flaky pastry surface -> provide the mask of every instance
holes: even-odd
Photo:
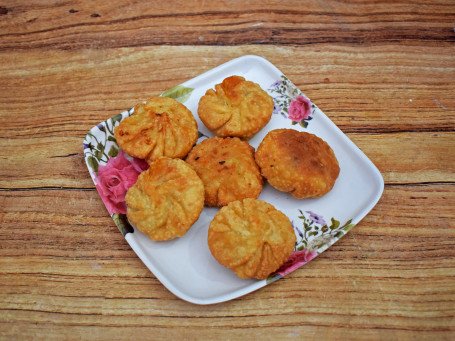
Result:
[[[126,194],[127,212],[127,217],[139,230],[147,235],[154,241],[161,241],[168,240],[183,236],[198,219],[204,205],[204,188],[201,180],[193,169],[183,160],[162,157],[151,163],[149,169],[140,174],[135,185],[130,188]]]
[[[271,131],[266,135],[256,151],[255,156],[256,161],[260,168],[262,174],[272,186],[281,191],[290,192],[294,197],[299,198],[319,197],[324,195],[332,189],[339,174],[340,170],[337,159],[333,151],[327,143],[315,135],[290,129],[277,129]]]
[[[205,95],[200,98],[198,109],[198,114],[201,120],[207,127],[211,131],[216,135],[222,137],[238,137],[244,139],[250,139],[270,121],[272,112],[274,107],[273,99],[257,84],[239,76],[232,76],[223,80],[222,83],[215,85],[215,90],[211,89],[207,90]]]
[[[144,159],[149,163],[162,156],[174,158],[184,158],[196,142],[198,135],[197,124],[190,110],[186,108],[183,104],[171,98],[161,97],[154,97],[143,103],[136,105],[133,114],[125,119],[115,128],[114,135],[120,147],[128,154],[132,156]]]
[[[289,219],[280,211],[276,209],[270,204],[260,200],[248,198],[241,201],[235,201],[220,209],[210,224],[208,234],[208,244],[211,252],[220,264],[231,269],[241,278],[248,278],[265,279],[287,261],[294,249],[296,238],[293,227]]]
[[[226,206],[229,202],[246,198],[257,198],[261,192],[263,184],[263,180],[258,167],[254,159],[254,148],[246,142],[236,138],[226,138],[214,137],[205,140],[198,144],[191,150],[185,161],[189,163],[203,181],[205,190],[205,206]]]

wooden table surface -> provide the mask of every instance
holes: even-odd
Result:
[[[123,1],[24,1],[2,0],[0,8],[0,339],[21,339],[189,339],[295,339],[446,340],[455,339],[455,5],[454,0],[376,1]],[[385,190],[378,204],[352,231],[316,259],[282,279],[248,295],[224,303],[205,306],[191,304],[172,295],[135,255],[109,216],[93,184],[83,158],[82,140],[90,128],[148,98],[232,59],[247,54],[261,55],[279,68],[371,159],[384,176]]]

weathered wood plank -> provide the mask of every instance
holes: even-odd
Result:
[[[31,193],[43,197],[42,207],[36,207],[38,212],[30,211],[28,203],[33,198],[11,197],[1,191],[3,202],[9,202],[8,211],[1,216],[2,228],[12,232],[3,236],[0,263],[0,296],[4,321],[10,321],[27,331],[20,335],[52,326],[63,333],[65,327],[84,333],[94,327],[99,331],[121,325],[134,333],[134,328],[148,329],[163,328],[172,325],[181,332],[183,327],[191,334],[208,325],[223,334],[238,338],[237,329],[260,327],[264,337],[268,329],[285,333],[308,333],[315,330],[331,335],[330,327],[341,327],[340,335],[363,335],[368,338],[388,334],[398,337],[436,333],[442,337],[455,330],[451,322],[454,312],[455,290],[452,285],[455,275],[451,260],[455,255],[455,232],[453,223],[455,200],[453,185],[387,186],[382,199],[369,215],[347,235],[316,259],[301,269],[267,287],[236,300],[212,306],[196,306],[177,299],[162,286],[132,252],[104,211],[101,203],[93,200],[94,192],[67,191]],[[52,212],[51,205],[62,207],[59,213]],[[75,198],[73,203],[65,204],[70,196]],[[213,335],[213,331],[207,331],[206,336]],[[17,229],[17,221],[23,222]]]
[[[353,133],[346,134],[373,162],[381,172],[386,184],[408,184],[440,182],[455,183],[455,133],[448,132],[430,133],[403,133],[375,134]],[[77,189],[93,189],[94,187],[84,160],[82,148],[83,134],[79,137],[73,137],[62,140],[60,136],[33,139],[33,146],[28,138],[15,138],[7,140],[0,151],[0,188],[9,190],[20,189],[72,188]],[[40,158],[34,157],[39,150]]]
[[[0,7],[0,339],[144,339],[292,339],[424,339],[453,340],[455,317],[455,223],[455,58],[455,8],[452,0],[378,1],[227,1],[223,2],[159,1],[19,1],[5,0]],[[197,306],[180,300],[170,293],[139,260],[112,222],[91,181],[82,155],[82,139],[92,126],[146,99],[230,60],[246,54],[257,54],[271,61],[317,104],[380,169],[387,185],[378,205],[346,236],[305,267],[264,288],[239,299],[211,306]]]
[[[386,182],[390,184],[438,182],[446,182],[453,183],[455,179],[455,133],[435,133],[415,133],[379,134],[347,134],[351,139],[376,165],[381,172]]]
[[[350,2],[306,1],[304,7],[300,1],[268,1],[265,7],[263,1],[249,1],[247,9],[242,1],[189,3],[180,1],[171,3],[149,2],[131,2],[119,4],[115,2],[104,2],[95,4],[82,2],[38,4],[14,3],[4,6],[0,30],[0,50],[35,49],[57,49],[103,48],[160,45],[221,45],[270,44],[277,45],[376,44],[393,43],[412,44],[424,42],[429,46],[449,45],[455,41],[453,26],[455,11],[450,0],[433,3],[431,12],[425,8],[426,1],[417,1],[410,5],[405,2]]]
[[[69,255],[69,259],[101,256],[100,249],[96,247],[98,240],[102,238],[103,248],[110,251],[108,259],[123,259],[130,252],[129,248],[109,216],[95,189],[86,191],[60,189],[62,190],[32,190],[0,191],[0,201],[2,209],[0,218],[4,233],[0,237],[3,242],[1,251],[4,256],[17,256],[28,254],[48,257]],[[450,184],[387,185],[383,195],[377,206],[365,217],[361,224],[365,233],[365,238],[400,238],[399,244],[415,243],[422,244],[431,234],[449,237],[454,235],[452,218],[455,214],[455,198],[454,183]],[[450,249],[444,249],[445,245],[441,242],[441,257],[448,256],[454,251]],[[389,248],[389,245],[375,245],[375,248]],[[413,236],[417,239],[406,240],[407,236]],[[54,207],[60,207],[57,212]],[[415,226],[411,230],[408,226]],[[356,234],[360,232],[356,227]]]
[[[223,47],[200,48],[186,47],[164,47],[114,50],[84,50],[76,53],[67,51],[40,52],[0,53],[0,73],[0,86],[3,90],[0,96],[0,136],[12,139],[25,137],[34,141],[38,137],[60,136],[84,136],[92,126],[133,106],[138,102],[179,84],[231,59],[246,54],[259,54],[270,60],[303,91],[345,132],[438,131],[455,131],[455,100],[454,94],[455,62],[452,51],[441,48],[433,48],[423,55],[420,48],[393,46],[377,48],[356,48],[355,52],[348,48],[332,47],[323,50],[312,47],[304,49],[248,46],[227,48]]]

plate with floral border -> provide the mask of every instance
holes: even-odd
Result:
[[[232,60],[164,92],[160,95],[178,100],[191,110],[198,124],[200,140],[214,136],[198,118],[197,108],[200,97],[228,76],[239,75],[258,84],[274,98],[274,110],[270,122],[248,142],[256,149],[269,130],[281,128],[290,128],[315,134],[327,142],[333,149],[340,165],[340,174],[332,190],[323,197],[299,200],[266,184],[258,198],[270,203],[290,217],[297,239],[294,251],[288,262],[265,280],[240,279],[230,270],[220,265],[211,254],[207,244],[208,225],[219,209],[205,207],[197,221],[183,237],[165,242],[154,242],[129,223],[126,217],[126,206],[124,199],[126,192],[135,182],[138,175],[148,167],[143,160],[131,158],[120,149],[114,137],[114,129],[124,118],[133,114],[134,108],[125,111],[98,124],[88,132],[83,142],[85,161],[96,188],[111,217],[135,253],[168,290],[183,300],[197,304],[213,304],[237,298],[267,285],[292,272],[311,261],[345,235],[375,206],[382,194],[384,186],[383,178],[377,168],[359,148],[299,89],[270,62],[259,56],[247,55]]]

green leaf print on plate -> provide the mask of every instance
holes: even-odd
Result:
[[[163,97],[167,97],[172,98],[182,103],[186,102],[190,97],[194,89],[192,88],[185,87],[181,85],[179,85],[165,91],[159,96]]]
[[[298,236],[296,243],[296,250],[299,251],[306,249],[317,252],[318,254],[322,252],[339,239],[356,225],[352,223],[352,219],[349,220],[342,225],[339,221],[332,217],[330,225],[327,224],[323,217],[313,212],[309,211],[304,212],[299,210],[300,215],[297,217],[302,220],[302,227],[299,227],[293,224]]]
[[[126,214],[113,213],[112,218],[116,225],[119,229],[123,236],[124,236],[128,233],[132,233],[135,229],[132,227],[127,219]]]
[[[304,212],[300,209],[298,218],[302,220],[302,226],[300,228],[293,223],[294,229],[298,236],[296,242],[294,251],[289,260],[267,278],[267,283],[270,283],[278,279],[295,270],[310,261],[318,255],[323,252],[356,225],[351,223],[352,219],[341,226],[340,222],[332,217],[330,226],[327,224],[322,216],[310,211]]]

